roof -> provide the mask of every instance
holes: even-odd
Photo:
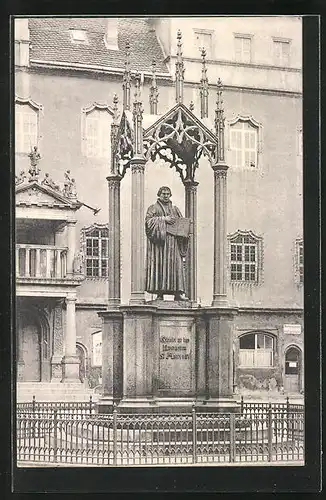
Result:
[[[30,206],[66,208],[75,210],[81,207],[81,203],[76,199],[73,200],[66,197],[62,192],[56,191],[45,185],[39,184],[38,180],[30,182],[28,181],[16,186],[16,206]],[[21,196],[28,194],[28,197]]]
[[[107,18],[78,18],[53,17],[49,18],[30,18],[29,23],[31,48],[30,53],[30,59],[45,62],[57,62],[88,65],[96,65],[110,68],[125,69],[125,45],[128,40],[130,44],[130,68],[132,72],[136,70],[150,72],[153,59],[155,59],[157,73],[169,74],[164,59],[164,55],[157,38],[155,31],[146,19],[140,18],[118,18],[118,50],[109,49],[105,46],[104,39],[107,23]],[[69,29],[87,30],[88,44],[79,44],[71,41]]]

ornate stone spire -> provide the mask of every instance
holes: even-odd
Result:
[[[184,76],[184,72],[185,72],[183,59],[182,54],[182,45],[181,38],[182,40],[182,35],[180,30],[178,30],[177,35],[177,49],[176,72],[176,83],[175,81],[176,89],[176,102],[178,103],[182,103],[183,101],[183,90]]]
[[[113,112],[113,119],[111,125],[111,173],[115,173],[117,169],[116,160],[116,144],[118,133],[119,125],[118,102],[118,98],[116,94],[115,94],[113,98],[113,104],[112,108]]]
[[[202,77],[200,81],[200,89],[201,111],[201,118],[207,118],[208,116],[208,80],[207,76],[206,59],[206,52],[204,48],[203,47],[201,51],[202,63]]]
[[[112,108],[113,112],[113,118],[111,126],[111,142],[113,146],[113,144],[116,138],[118,132],[119,124],[118,102],[118,98],[116,94],[115,93],[113,99],[113,104]]]
[[[138,71],[135,76],[135,90],[133,108],[134,135],[134,155],[143,157],[143,133],[142,124],[143,110],[141,98],[140,86],[141,76]]]
[[[150,104],[150,113],[154,115],[158,114],[157,113],[158,95],[159,94],[157,85],[156,80],[156,64],[155,60],[153,60],[152,65],[152,84],[150,88],[149,102]]]
[[[217,162],[222,164],[225,160],[224,139],[224,132],[225,122],[223,105],[222,92],[223,87],[220,77],[217,83],[217,97],[215,115],[215,128],[217,139],[218,148],[217,149]]]
[[[123,109],[126,110],[130,110],[130,96],[131,82],[130,61],[130,45],[128,41],[126,44],[126,49],[125,56],[126,54],[125,63],[125,71],[123,77]]]

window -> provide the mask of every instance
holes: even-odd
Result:
[[[235,35],[234,41],[235,43],[235,60],[239,62],[248,63],[252,62],[251,61],[251,37],[249,36],[239,35]]]
[[[198,50],[201,50],[203,47],[206,51],[206,55],[208,59],[213,57],[212,56],[212,32],[204,30],[195,30],[195,39]]]
[[[275,39],[273,40],[274,50],[274,64],[278,66],[287,67],[289,66],[290,60],[290,41],[286,40],[279,40]]]
[[[274,338],[270,335],[262,333],[249,333],[240,337],[239,342],[239,367],[254,367],[259,368],[268,367],[272,367],[274,363]]]
[[[85,156],[95,158],[100,158],[109,160],[110,156],[110,143],[111,117],[111,112],[107,105],[93,105],[89,108],[83,110],[83,142],[84,148],[83,148]]]
[[[259,280],[261,257],[262,250],[261,249],[261,238],[256,237],[250,232],[238,232],[229,238],[230,242],[230,272],[231,282],[235,282],[251,284],[256,284]]]
[[[230,126],[230,139],[231,161],[232,165],[236,167],[242,167],[255,168],[258,164],[258,127],[254,126],[250,121],[239,120]]]
[[[300,156],[304,155],[303,154],[303,135],[302,128],[299,128],[297,131],[297,137],[298,145],[297,149],[298,153],[296,153]]]
[[[108,277],[108,228],[103,226],[97,226],[99,227],[94,227],[84,230],[84,237],[86,268],[86,277],[97,277],[99,278]]]
[[[103,332],[99,331],[92,334],[92,365],[95,366],[102,366],[102,333]]]
[[[38,146],[39,142],[39,112],[42,107],[30,100],[20,99],[17,98],[15,105],[15,149],[16,153],[29,154],[34,146]]]
[[[75,43],[87,43],[87,34],[85,30],[81,30],[71,29],[70,32],[71,40]]]
[[[303,284],[304,278],[304,262],[303,245],[303,241],[301,240],[297,240],[296,243],[296,264],[297,276],[297,280],[299,284]]]

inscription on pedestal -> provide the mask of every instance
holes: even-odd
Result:
[[[192,362],[192,354],[193,348],[192,344],[191,327],[190,323],[183,323],[179,324],[171,323],[164,323],[160,325],[159,346],[159,390],[169,392],[187,393],[192,390],[192,375],[193,371]]]

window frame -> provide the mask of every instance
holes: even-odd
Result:
[[[96,102],[91,105],[82,109],[81,120],[81,130],[82,134],[81,139],[81,145],[82,155],[89,159],[101,161],[110,161],[111,149],[110,136],[111,128],[112,118],[114,114],[110,106],[106,104],[101,104]],[[89,154],[89,149],[88,142],[89,138],[88,133],[88,126],[87,119],[94,111],[98,111],[107,112],[109,118],[111,116],[111,121],[109,121],[108,130],[109,128],[107,140],[108,148],[108,155],[102,154],[103,150],[103,146],[101,146],[102,153],[98,155]]]
[[[273,45],[273,60],[274,66],[278,67],[287,68],[291,67],[291,44],[292,40],[287,38],[272,37]],[[284,64],[283,60],[283,56],[281,53],[281,56],[280,61],[277,61],[275,50],[276,50],[276,44],[279,44],[280,47],[288,46],[288,57],[287,64]]]
[[[71,42],[75,44],[87,45],[89,43],[88,38],[87,30],[83,29],[80,29],[70,28],[69,31]],[[74,34],[78,34],[76,33],[83,33],[84,38],[83,39],[79,38],[74,38]]]
[[[109,235],[96,237],[91,235],[95,231],[104,231],[108,232],[109,227],[108,224],[95,224],[81,229],[81,248],[84,256],[85,268],[85,279],[98,280],[107,280],[109,277],[109,258],[108,251]],[[98,256],[91,255],[87,255],[88,240],[97,240],[98,242],[97,248],[98,248]],[[97,261],[98,265],[97,267],[98,271],[98,275],[93,274],[89,275],[87,273],[88,269],[87,260]],[[105,240],[106,241],[107,249],[107,256],[102,258],[102,246],[101,242]],[[106,274],[102,276],[102,261],[106,261]],[[91,265],[91,268],[93,271],[96,266]],[[94,248],[93,246],[90,248]]]
[[[238,367],[242,369],[270,369],[275,367],[276,347],[276,343],[277,339],[272,333],[263,331],[248,331],[241,334],[238,339],[239,345],[238,349],[239,353],[238,358]],[[241,339],[242,339],[250,335],[254,335],[254,339],[255,347],[246,349],[240,347]],[[267,354],[268,353],[270,357],[270,365],[263,365],[257,361],[259,360],[258,352]],[[243,352],[248,352],[248,351],[253,353],[252,358],[253,364],[244,364],[240,353]],[[263,348],[258,347],[258,336],[263,336],[264,344]],[[271,340],[272,344],[271,348],[266,348],[266,337]]]
[[[301,126],[297,128],[297,155],[301,157],[303,157],[303,130],[302,126]]]
[[[31,150],[34,146],[37,146],[38,150],[41,151],[41,138],[42,140],[41,131],[41,116],[43,115],[44,109],[42,104],[39,104],[30,98],[24,98],[16,95],[15,98],[15,154],[22,156],[27,156],[30,154]],[[33,110],[36,114],[36,144],[31,144],[30,150],[26,151],[22,149],[18,150],[17,147],[16,132],[17,134],[17,122],[16,113],[19,106],[24,107],[24,106],[28,107]],[[24,144],[24,131],[23,133],[22,144]],[[21,125],[24,129],[24,120]]]
[[[253,171],[257,171],[261,168],[262,156],[262,125],[251,115],[241,115],[239,114],[226,122],[226,132],[228,160],[228,164],[232,165],[236,169],[244,169]],[[255,131],[255,142],[256,140],[255,148],[245,146],[246,138],[246,134],[253,136],[252,130],[242,127],[242,131],[236,128],[238,123],[247,124]],[[233,148],[233,140],[232,136],[236,136],[235,132],[237,132],[241,138],[241,148]],[[251,165],[250,156],[249,157],[249,164],[246,166],[246,154],[255,151],[255,166]],[[235,164],[231,157],[234,153],[236,157],[236,151],[241,151],[241,164]]]
[[[295,278],[297,285],[302,286],[304,285],[304,245],[303,238],[297,238],[295,242]]]
[[[214,30],[203,29],[199,28],[194,28],[194,31],[195,45],[198,49],[198,53],[203,48],[198,46],[197,39],[198,35],[210,35],[210,47],[204,47],[206,51],[206,58],[209,60],[214,59],[214,38],[213,40],[214,34]]]
[[[257,286],[263,282],[263,248],[262,237],[256,235],[251,231],[243,231],[239,230],[234,233],[229,235],[228,234],[229,252],[228,264],[229,276],[229,281],[231,285]],[[252,274],[252,270],[246,266],[252,266],[255,266],[254,275],[255,273],[254,279],[245,279],[247,273]],[[240,238],[244,239],[248,238],[252,241],[246,242],[245,241],[239,242],[235,241]],[[251,261],[252,248],[255,248],[255,259]],[[234,255],[234,250],[232,246],[236,247],[236,259],[232,259],[232,255]],[[238,274],[236,279],[232,279],[232,273],[234,272]],[[241,259],[237,259],[240,254],[238,250],[241,247]],[[232,270],[232,266],[237,266],[237,270]],[[241,273],[241,279],[238,279],[240,271]],[[247,253],[250,258],[246,259],[246,253]],[[241,270],[239,269],[241,265]]]
[[[234,60],[236,63],[245,64],[251,64],[253,61],[253,35],[250,34],[234,33]],[[237,59],[237,49],[236,44],[239,39],[243,41],[244,40],[249,40],[250,42],[249,56],[249,60],[247,61],[243,59],[243,44],[242,42],[241,58]]]

